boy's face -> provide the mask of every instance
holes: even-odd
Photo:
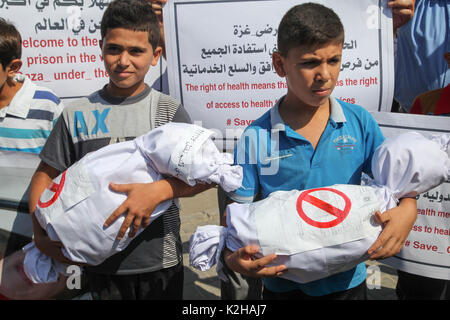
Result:
[[[339,75],[342,52],[342,43],[332,42],[327,44],[315,47],[305,46],[298,46],[289,50],[286,57],[278,53],[273,53],[273,63],[278,76],[285,77],[288,88],[287,99],[304,105],[316,107],[326,104],[335,86]]]
[[[157,47],[154,51],[148,40],[148,32],[144,31],[136,31],[120,28],[113,28],[108,30],[105,37],[100,42],[105,67],[110,79],[107,88],[108,92],[112,95],[122,97],[137,95],[145,89],[145,84],[144,79],[150,67],[156,65],[161,53],[161,48]]]

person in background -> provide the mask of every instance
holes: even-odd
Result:
[[[417,96],[414,101],[410,113],[413,114],[433,115],[446,116],[450,116],[450,83],[446,87],[433,90],[425,92]],[[444,58],[447,63],[449,69],[450,67],[450,52],[445,52]]]
[[[64,108],[63,104],[57,95],[50,89],[36,85],[27,77],[19,72],[22,66],[21,56],[22,50],[21,35],[14,25],[0,18],[0,151],[7,152],[22,152],[34,154],[40,153],[56,121]]]
[[[65,107],[60,99],[52,90],[35,84],[26,76],[20,73],[22,65],[22,38],[20,33],[12,23],[0,17],[0,156],[5,163],[12,166],[16,166],[25,158],[34,160],[28,165],[35,165],[34,159],[41,151],[56,121]],[[24,245],[24,240],[15,233],[10,233],[5,246],[1,251],[1,256],[15,262],[4,263],[4,260],[0,261],[1,267],[0,281],[3,285],[18,274],[6,276],[6,281],[4,273],[8,265],[18,266],[24,261],[12,254]],[[0,293],[0,300],[11,299]],[[61,290],[60,283],[55,288],[55,293]],[[25,193],[23,201],[27,201]]]
[[[411,20],[398,29],[396,38],[397,46],[395,64],[395,84],[394,99],[399,105],[396,109],[401,112],[409,112],[412,106],[414,99],[421,93],[428,91],[446,87],[450,82],[450,72],[445,62],[441,59],[445,52],[450,52],[450,43],[448,34],[450,29],[450,1],[446,0],[417,0],[415,3],[415,13]]]

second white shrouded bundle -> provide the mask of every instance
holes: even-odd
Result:
[[[190,264],[199,270],[207,270],[217,263],[218,274],[222,277],[222,267],[219,257],[224,245],[233,252],[246,245],[254,244],[260,247],[257,257],[273,253],[279,255],[271,265],[283,264],[288,268],[281,277],[300,283],[306,283],[348,270],[368,258],[367,250],[375,242],[382,228],[374,222],[373,215],[378,210],[383,212],[395,206],[401,197],[412,197],[429,190],[450,179],[450,165],[449,152],[450,134],[441,135],[428,138],[414,132],[409,132],[387,139],[376,151],[372,160],[372,171],[374,178],[366,180],[366,186],[344,185],[337,185],[309,190],[278,191],[271,194],[266,199],[249,204],[233,203],[227,207],[227,228],[216,226],[203,226],[198,228],[191,238],[190,247]]]
[[[198,183],[217,183],[226,190],[230,191],[240,187],[242,180],[242,167],[233,165],[233,155],[220,153],[211,139],[213,132],[195,125],[178,123],[169,123],[133,140],[108,146],[88,154],[55,179],[40,198],[35,214],[36,218],[52,240],[60,241],[64,244],[63,254],[72,261],[96,266],[112,255],[124,249],[133,240],[126,234],[119,242],[117,235],[126,215],[121,216],[108,228],[103,227],[104,222],[126,199],[128,195],[114,192],[109,187],[110,181],[118,184],[133,183],[150,183],[161,179],[165,176],[174,176],[190,185]],[[56,281],[59,273],[63,272],[66,266],[55,261],[41,253],[31,242],[23,249],[27,251],[25,259],[25,273],[35,283]],[[167,201],[158,205],[151,215],[151,223],[172,205],[172,201]],[[137,234],[143,231],[141,227]]]

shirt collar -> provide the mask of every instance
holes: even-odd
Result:
[[[346,119],[341,105],[338,101],[338,100],[333,97],[330,96],[330,102],[331,110],[330,119],[337,123],[342,123],[346,122]]]
[[[279,104],[283,101],[284,97],[280,98],[274,106],[270,111],[270,115],[271,123],[272,130],[281,131],[286,131],[286,126],[279,113]],[[341,123],[346,122],[346,119],[344,113],[340,104],[334,97],[330,96],[330,110],[331,108],[330,119],[335,123]]]
[[[5,115],[8,114],[25,119],[27,117],[36,89],[36,85],[29,80],[25,75],[18,74],[14,77],[14,81],[23,82],[22,88],[16,93],[14,97],[11,101],[9,105],[5,109]]]

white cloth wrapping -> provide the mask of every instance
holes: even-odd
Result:
[[[227,207],[227,228],[218,226],[200,226],[190,238],[190,265],[201,270],[207,270],[217,263],[218,276],[227,281],[222,272],[223,267],[219,259],[220,253],[224,246],[233,251],[247,245],[254,244],[260,247],[257,258],[275,252],[278,257],[268,266],[284,264],[288,269],[281,277],[300,283],[306,283],[351,269],[368,258],[367,250],[375,242],[382,228],[373,221],[373,214],[378,210],[383,212],[395,206],[400,198],[407,196],[416,196],[450,179],[450,134],[439,135],[428,138],[414,132],[409,132],[387,139],[376,151],[372,160],[373,179],[366,179],[366,186],[337,185],[328,187],[333,190],[278,191],[271,194],[266,199],[249,204],[233,203]],[[306,212],[312,220],[325,223],[333,220],[333,216],[318,209],[302,200],[308,194],[326,202],[345,213],[346,205],[341,196],[335,194],[342,191],[349,199],[351,207],[347,216],[337,226],[321,228],[310,225],[300,217],[299,210]],[[324,210],[330,209],[325,205]]]
[[[219,152],[210,137],[214,132],[195,125],[179,123],[169,123],[131,141],[110,145],[88,154],[55,179],[51,185],[41,195],[35,214],[39,223],[46,231],[51,239],[64,243],[63,254],[72,261],[96,266],[112,255],[122,250],[132,241],[127,234],[119,241],[117,235],[126,215],[123,215],[107,228],[102,227],[105,221],[119,205],[126,200],[127,195],[110,191],[109,183],[148,183],[162,179],[164,175],[177,177],[192,186],[198,182],[219,184],[226,190],[230,191],[240,187],[242,180],[242,167],[233,165],[233,157]],[[22,249],[27,252],[24,264],[25,273],[35,283],[55,282],[65,266],[44,255],[31,243]],[[151,215],[150,224],[170,207],[172,200],[159,204]],[[144,229],[140,228],[136,236]]]

